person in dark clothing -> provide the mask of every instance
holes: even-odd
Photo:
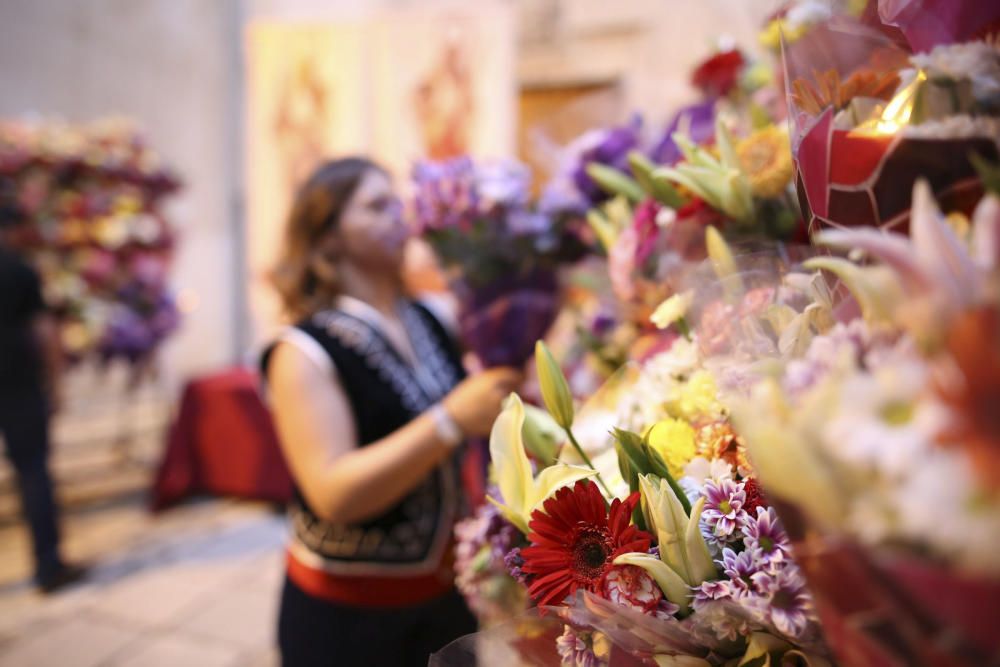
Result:
[[[284,667],[327,667],[331,665],[424,666],[430,655],[454,639],[475,630],[477,623],[454,586],[452,529],[460,511],[458,464],[464,439],[488,434],[505,398],[523,378],[517,369],[492,369],[466,377],[456,339],[445,310],[404,292],[400,268],[408,233],[387,171],[367,159],[346,158],[321,164],[297,194],[287,226],[286,246],[274,278],[293,325],[267,351],[262,363],[277,430],[296,485],[277,637]]]
[[[50,415],[58,406],[59,353],[56,323],[45,307],[38,275],[29,265],[9,248],[11,236],[24,219],[17,209],[0,200],[0,436],[4,442],[6,454],[15,468],[22,509],[30,528],[35,566],[35,581],[41,592],[53,592],[83,577],[83,568],[66,564],[60,556],[56,505],[48,464]]]

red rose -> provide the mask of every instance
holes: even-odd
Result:
[[[720,52],[705,61],[695,69],[692,75],[692,84],[710,97],[719,97],[727,95],[736,84],[741,70],[746,62],[742,53],[736,49]]]

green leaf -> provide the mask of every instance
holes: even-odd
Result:
[[[627,457],[632,468],[638,474],[649,474],[648,463],[642,451],[642,440],[637,434],[621,429],[615,428],[612,433],[615,440]]]
[[[657,165],[640,152],[632,150],[628,155],[628,161],[635,179],[645,192],[662,204],[675,209],[682,207],[685,203],[684,199],[670,181],[664,178],[654,176]]]
[[[618,232],[613,223],[600,211],[595,208],[587,212],[586,217],[587,222],[593,230],[606,254],[614,246],[618,236]]]
[[[978,154],[970,152],[969,159],[979,175],[982,181],[985,190],[1000,196],[1000,163],[993,164]]]
[[[637,182],[622,171],[600,163],[593,162],[586,165],[586,172],[595,183],[609,195],[621,195],[634,203],[641,202],[645,197],[643,190]]]
[[[671,475],[667,466],[661,455],[649,445],[648,440],[644,439],[641,444],[642,450],[646,456],[649,463],[649,469],[647,474],[652,474],[665,480],[677,496],[686,514],[690,515],[691,511],[691,505],[686,495],[678,484]]]
[[[638,472],[631,464],[628,455],[619,441],[614,441],[614,446],[617,457],[620,472],[623,478],[628,484],[630,488],[630,492],[635,492],[638,488]]]

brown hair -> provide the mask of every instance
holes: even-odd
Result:
[[[326,162],[319,166],[297,192],[286,224],[284,247],[280,258],[272,273],[272,281],[281,297],[286,313],[295,319],[310,315],[330,305],[339,292],[335,259],[321,252],[319,239],[338,224],[343,211],[366,173],[373,170],[384,172],[383,168],[366,158],[349,157]]]

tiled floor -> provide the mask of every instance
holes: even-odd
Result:
[[[0,584],[0,665],[15,667],[108,667],[176,665],[265,667],[278,664],[273,642],[281,575],[284,520],[267,506],[223,501],[204,501],[178,508],[160,518],[149,517],[131,503],[116,507],[106,507],[91,516],[67,516],[69,553],[85,556],[94,566],[88,581],[56,596],[42,597],[29,586],[21,526],[10,524],[0,529],[0,561],[5,565]]]
[[[153,388],[124,396],[113,391],[93,391],[117,380],[76,372],[70,379],[70,403],[54,425],[55,450],[51,462],[63,507],[63,552],[71,559],[92,564],[87,582],[54,596],[43,597],[31,587],[28,535],[19,520],[12,471],[0,457],[0,667],[244,667],[270,667],[278,664],[274,641],[277,605],[283,571],[282,550],[286,528],[283,517],[267,505],[220,500],[193,501],[153,517],[146,510],[146,494],[161,448],[170,404]]]

